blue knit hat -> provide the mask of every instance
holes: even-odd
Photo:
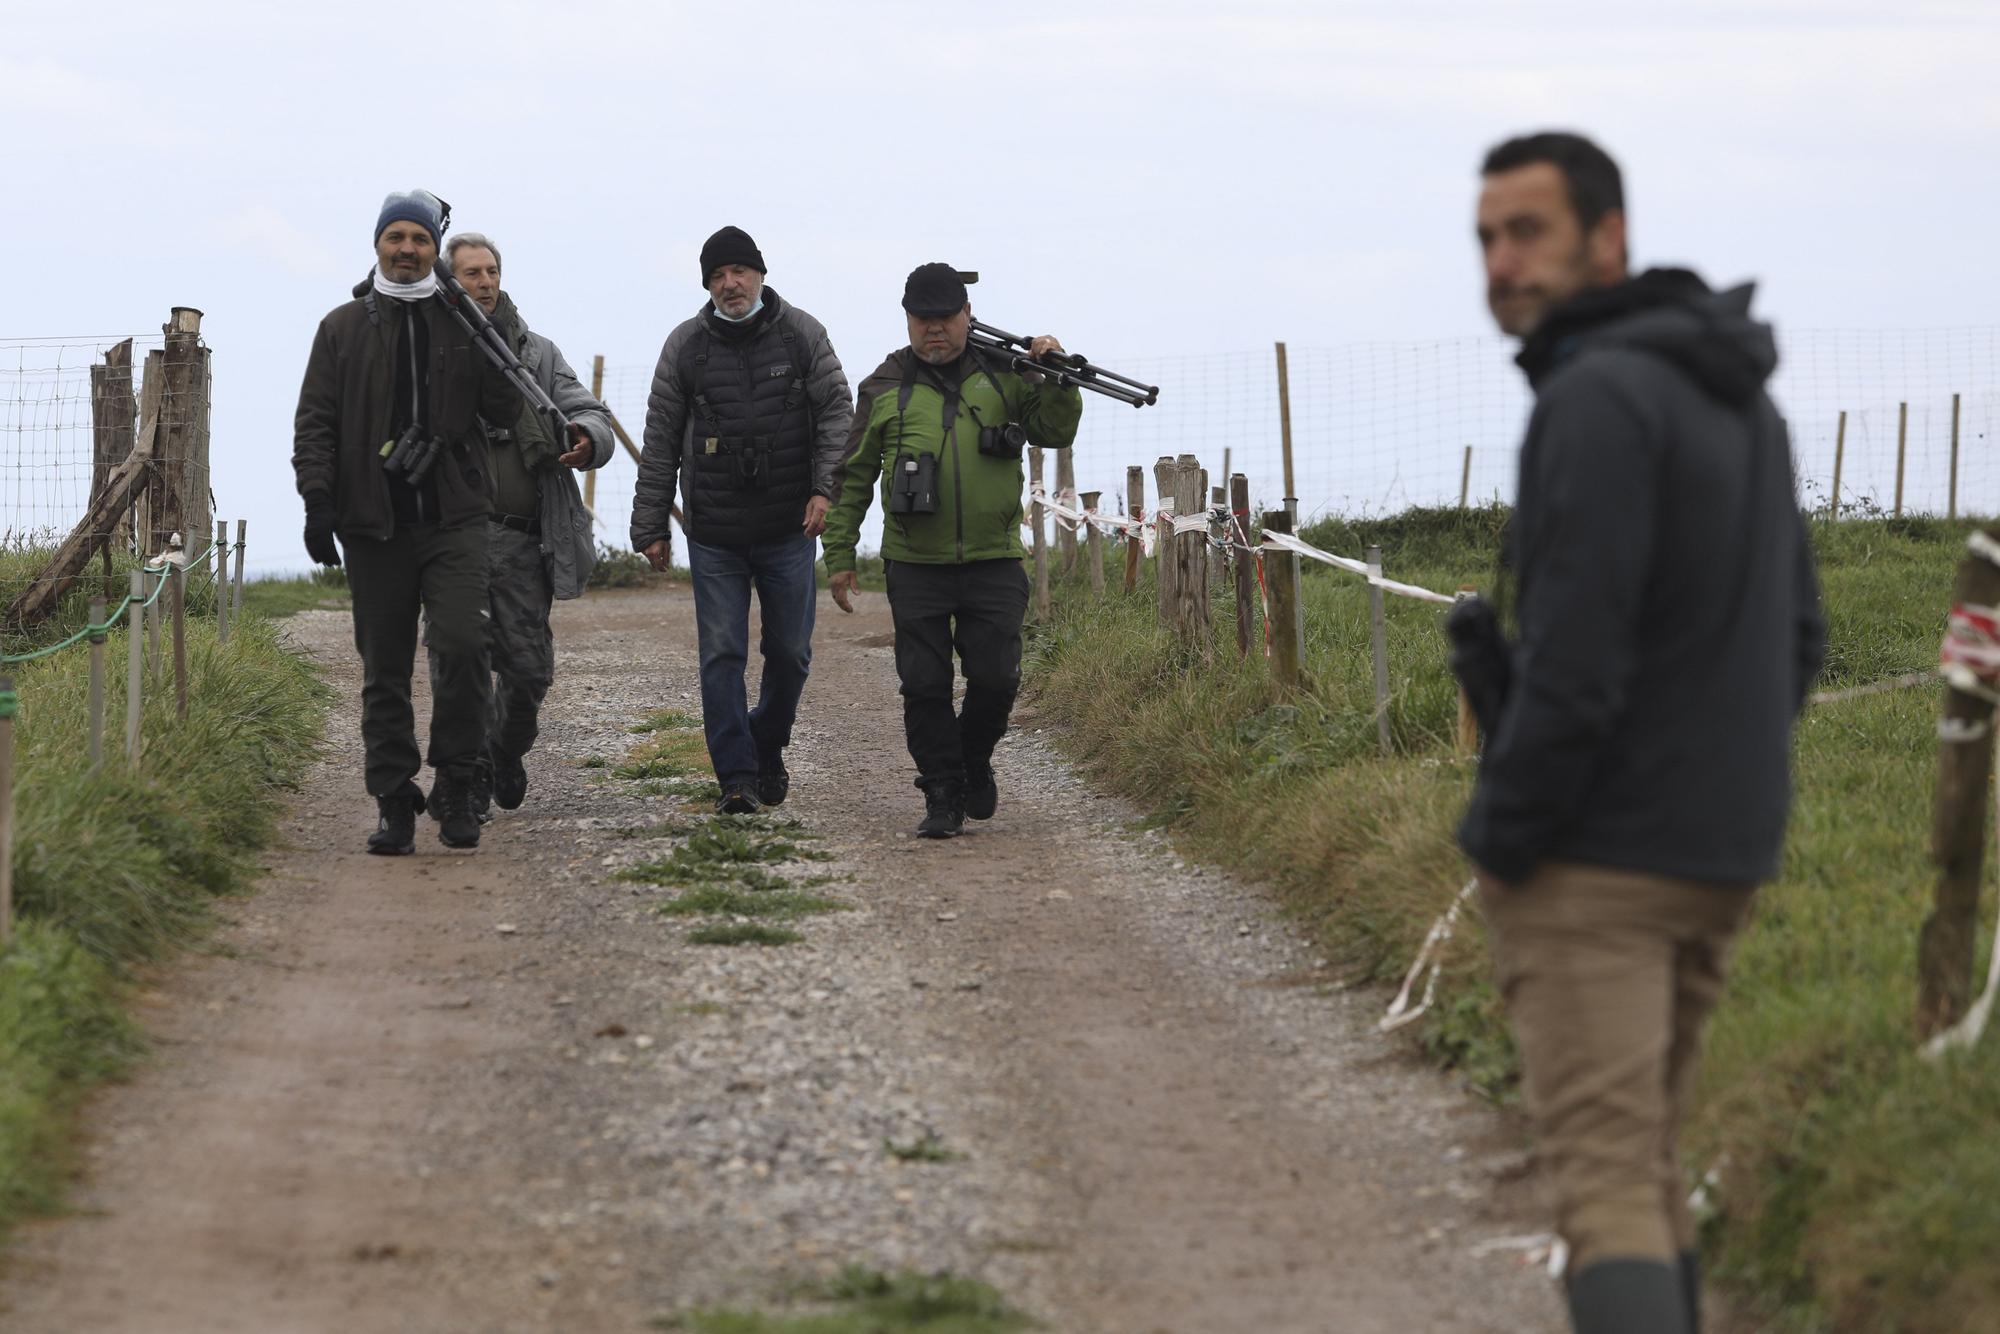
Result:
[[[433,194],[421,189],[405,192],[393,192],[385,198],[375,226],[374,237],[379,243],[381,235],[395,221],[413,222],[425,228],[432,237],[434,245],[441,243],[444,230],[448,224],[449,206]]]

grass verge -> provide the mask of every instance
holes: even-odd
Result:
[[[351,605],[345,570],[337,568],[320,568],[307,575],[284,578],[260,579],[244,583],[243,606],[246,612],[277,620],[303,610],[343,609]]]
[[[1794,743],[1797,799],[1781,877],[1765,890],[1739,949],[1731,990],[1711,1028],[1704,1082],[1686,1145],[1691,1166],[1719,1171],[1719,1210],[1709,1225],[1709,1253],[1773,1330],[1874,1328],[1937,1332],[1978,1327],[2000,1299],[2000,1146],[1989,1132],[2000,1109],[2000,1035],[1966,1056],[1935,1068],[1914,1055],[1915,951],[1933,880],[1926,849],[1938,692],[1925,688],[1808,709]],[[1309,564],[1304,581],[1308,690],[1276,702],[1262,661],[1237,661],[1229,604],[1217,601],[1217,639],[1208,654],[1185,652],[1157,627],[1153,589],[1095,601],[1081,584],[1064,585],[1049,623],[1036,631],[1028,670],[1043,718],[1062,726],[1078,763],[1098,781],[1138,798],[1188,851],[1264,879],[1306,930],[1358,977],[1397,977],[1467,874],[1452,835],[1474,772],[1449,749],[1457,703],[1435,607],[1387,599],[1393,755],[1380,756],[1375,735],[1367,586],[1345,574]],[[1967,525],[1912,518],[1815,527],[1832,640],[1824,686],[1855,685],[1932,666]],[[1311,526],[1305,540],[1347,556],[1379,542],[1391,577],[1443,590],[1490,582],[1503,511],[1490,508]],[[1482,931],[1460,930],[1447,953],[1437,1004],[1416,1029],[1426,1053],[1496,1099],[1511,1097],[1515,1060],[1489,976]]]
[[[120,1007],[131,964],[161,957],[194,938],[209,919],[214,897],[246,889],[256,874],[255,852],[271,840],[282,794],[300,780],[321,736],[327,695],[308,665],[278,643],[269,621],[246,615],[223,650],[204,621],[189,624],[189,711],[185,721],[175,719],[171,677],[149,678],[144,699],[142,760],[136,771],[125,763],[115,735],[101,771],[89,773],[83,743],[87,727],[88,656],[78,648],[17,669],[15,883],[20,930],[0,959],[0,1227],[57,1207],[70,1163],[71,1112],[89,1087],[124,1070],[140,1047]],[[114,685],[106,713],[114,720],[123,715],[122,689]],[[107,655],[122,664],[123,634],[112,635]]]
[[[830,1283],[807,1288],[797,1294],[798,1303],[815,1305],[821,1309],[799,1314],[773,1314],[733,1309],[706,1310],[655,1319],[654,1328],[695,1334],[904,1334],[1003,1334],[1037,1327],[1032,1320],[1009,1305],[992,1287],[976,1280],[947,1274],[883,1273],[852,1266]]]

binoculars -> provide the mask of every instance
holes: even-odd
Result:
[[[385,443],[379,452],[383,460],[384,471],[392,476],[399,475],[412,486],[421,486],[435,464],[442,450],[442,441],[436,437],[424,438],[419,425],[413,423],[397,439]]]

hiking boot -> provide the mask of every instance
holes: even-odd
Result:
[[[528,786],[528,781],[523,761],[520,757],[510,756],[495,752],[492,761],[491,788],[493,800],[500,808],[510,810],[518,809],[523,803]]]
[[[481,827],[477,811],[477,770],[468,768],[464,771],[440,771],[435,779],[429,802],[430,812],[439,825],[440,840],[445,846],[457,849],[476,848],[480,841]]]
[[[473,769],[471,780],[472,799],[475,817],[479,825],[491,822],[494,793],[494,768],[490,762],[481,762]]]
[[[789,794],[789,773],[784,763],[782,748],[760,755],[757,785],[757,796],[762,805],[772,807],[781,805]]]
[[[425,810],[425,799],[421,790],[413,783],[406,783],[403,790],[391,795],[378,797],[378,828],[367,840],[367,853],[375,855],[410,855],[414,850],[415,816]]]
[[[717,804],[717,814],[732,815],[746,815],[758,813],[761,809],[761,803],[756,792],[748,785],[733,785],[724,791]]]
[[[968,768],[965,795],[965,813],[968,818],[981,821],[992,819],[997,809],[997,786],[994,773],[990,763],[969,763]]]
[[[965,782],[955,778],[918,781],[926,796],[926,814],[916,831],[917,837],[937,839],[955,837],[961,833],[966,815]]]

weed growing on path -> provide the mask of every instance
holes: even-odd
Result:
[[[691,944],[728,946],[753,945],[764,947],[781,946],[801,942],[804,936],[789,929],[752,922],[716,922],[696,928],[687,938]]]
[[[927,1134],[904,1145],[885,1138],[883,1142],[884,1153],[901,1162],[941,1163],[962,1161],[966,1155],[945,1147],[941,1140],[934,1135]]]
[[[738,917],[777,917],[792,918],[847,909],[848,905],[837,900],[784,888],[785,882],[779,879],[775,885],[745,889],[711,885],[690,889],[658,905],[655,910],[665,916],[722,915]]]
[[[801,1288],[794,1301],[824,1307],[817,1313],[781,1315],[731,1309],[701,1311],[655,1319],[653,1328],[692,1334],[929,1334],[1001,1334],[1038,1327],[1034,1321],[1009,1305],[991,1285],[951,1274],[883,1273],[853,1266],[830,1283]]]

